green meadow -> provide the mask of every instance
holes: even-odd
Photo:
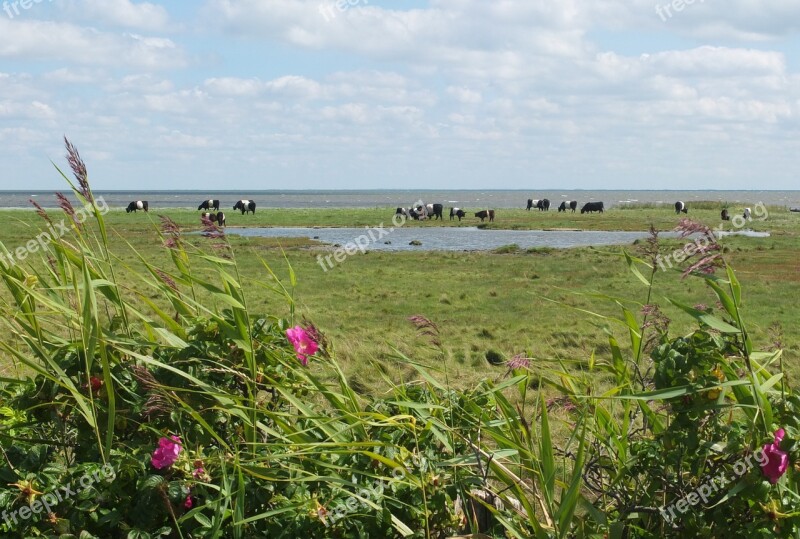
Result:
[[[316,324],[327,335],[352,386],[363,393],[381,392],[383,376],[399,382],[416,376],[407,363],[396,360],[401,354],[427,365],[457,386],[468,387],[485,378],[501,378],[508,373],[502,363],[520,353],[542,364],[584,364],[590,357],[605,358],[610,354],[606,331],[625,333],[604,317],[619,314],[618,300],[636,313],[647,301],[647,288],[628,268],[624,253],[641,258],[644,242],[613,247],[523,250],[512,245],[489,252],[373,252],[351,255],[328,271],[323,271],[316,257],[333,253],[333,247],[312,240],[285,238],[242,238],[233,234],[238,226],[365,227],[391,224],[394,208],[348,209],[261,209],[253,216],[226,211],[228,238],[245,287],[251,292],[248,308],[253,313],[285,315],[289,306],[257,284],[275,281],[260,259],[288,286],[291,271],[297,281],[293,291],[296,312]],[[796,373],[800,338],[798,329],[800,286],[800,215],[772,206],[767,219],[748,223],[747,228],[771,233],[769,238],[727,237],[721,240],[726,256],[744,287],[743,304],[754,342],[765,348],[779,342],[784,347],[788,373]],[[679,220],[670,206],[613,208],[600,215],[498,209],[495,223],[482,223],[470,214],[462,221],[407,222],[405,227],[478,226],[494,229],[559,229],[641,231],[653,226],[660,231],[673,231]],[[149,262],[170,271],[169,255],[159,236],[161,214],[181,225],[187,243],[212,253],[220,241],[200,237],[199,211],[168,209],[132,214],[114,209],[105,217],[111,232],[112,251],[119,257],[116,268],[123,274],[142,269],[134,250],[144,255]],[[682,279],[683,264],[674,264],[674,269],[656,271],[655,292],[649,303],[658,303],[670,320],[673,335],[690,330],[692,319],[667,301],[667,297],[689,305],[705,304],[716,311],[716,298],[698,279]],[[43,230],[43,220],[32,210],[6,210],[0,241],[13,253]],[[718,204],[710,203],[693,208],[688,216],[713,228],[720,225]],[[438,330],[438,340],[421,334],[408,318],[418,314],[432,321]],[[661,239],[660,250],[666,255],[680,248],[687,240]],[[58,209],[48,211],[54,222],[64,217]],[[6,359],[2,369],[6,372],[13,367]],[[39,251],[22,265],[43,256]]]

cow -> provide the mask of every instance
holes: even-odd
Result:
[[[213,221],[215,217],[215,215],[211,213],[207,212],[203,212],[201,215],[201,222],[203,222],[206,220]]]
[[[749,208],[744,208],[744,211],[743,216],[745,220],[752,220],[752,216],[751,218],[752,213],[751,208],[747,207]]]
[[[149,209],[147,201],[133,201],[129,203],[126,209],[126,213],[135,212],[138,210],[142,210],[148,212]]]
[[[604,204],[601,200],[600,202],[589,202],[584,205],[581,210],[581,214],[587,213],[593,213],[596,211],[600,213],[604,213]]]
[[[540,202],[536,199],[528,199],[527,202],[526,210],[530,211],[533,207],[538,207],[538,202]]]
[[[730,216],[728,211],[727,209],[723,209],[721,212],[721,220],[725,221],[729,221],[730,220]]]
[[[409,209],[408,209],[401,207],[397,207],[396,210],[395,215],[401,215],[405,217],[409,217]]]
[[[219,211],[220,205],[220,200],[216,199],[211,199],[203,201],[198,207],[197,210],[210,210]]]
[[[683,201],[676,201],[674,205],[675,210],[676,214],[680,214],[681,212],[685,214],[688,214],[688,209]]]
[[[459,221],[466,215],[464,211],[462,209],[454,207],[451,207],[450,212],[450,220],[453,220],[455,216],[456,217],[457,217]]]
[[[212,222],[216,222],[219,227],[225,227],[226,225],[226,218],[224,213],[220,211],[215,215],[216,216],[212,215],[212,219],[211,217]]]
[[[539,211],[549,211],[550,205],[550,200],[545,198],[537,201],[537,205],[536,206]]]
[[[495,210],[489,209],[491,210],[482,210],[478,212],[475,213],[475,217],[480,218],[482,223],[488,216],[490,222],[494,221],[495,214]]]
[[[576,211],[577,205],[577,201],[562,201],[562,202],[558,208],[558,212],[566,212],[568,207],[573,213]]]
[[[254,201],[244,199],[239,201],[233,206],[233,210],[240,210],[243,215],[250,212],[255,213],[256,205]]]
[[[425,207],[427,216],[434,219],[439,219],[443,220],[443,204],[427,204]]]

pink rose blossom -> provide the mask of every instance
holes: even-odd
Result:
[[[182,450],[181,439],[177,436],[171,436],[170,438],[162,437],[159,441],[159,446],[153,453],[151,460],[152,465],[158,469],[162,469],[171,467],[177,459]]]
[[[761,466],[762,472],[772,484],[775,484],[786,471],[788,467],[789,461],[788,453],[780,449],[780,444],[785,434],[784,429],[779,429],[775,434],[773,443],[764,445],[762,449],[763,454],[768,458],[767,462]]]
[[[293,345],[297,353],[297,357],[305,367],[308,362],[308,356],[313,355],[318,350],[319,346],[311,337],[305,329],[298,325],[293,328],[286,330],[286,334],[288,339]]]

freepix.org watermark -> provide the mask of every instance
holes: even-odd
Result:
[[[673,267],[673,261],[679,264],[699,252],[703,252],[709,245],[712,241],[712,238],[703,235],[693,240],[688,242],[684,246],[665,256],[659,255],[656,260],[658,265],[663,272]],[[748,207],[744,214],[731,217],[732,228],[738,230],[743,228],[749,220],[765,221],[770,216],[766,207],[761,201],[753,207],[752,213]],[[713,231],[715,237],[719,238],[725,235],[724,223],[720,223]]]
[[[763,448],[759,449],[736,462],[733,467],[734,477],[729,477],[724,470],[719,476],[709,478],[695,490],[668,506],[663,507],[659,510],[662,517],[671,524],[676,517],[675,510],[682,514],[686,512],[692,507],[702,502],[706,504],[712,496],[723,490],[730,483],[742,477],[756,465],[763,466],[769,462],[769,458]]]
[[[704,3],[705,0],[673,0],[665,5],[655,5],[655,11],[664,22],[673,17],[673,10],[676,12],[681,12],[688,6],[690,6],[696,3]]]
[[[70,227],[64,218],[60,221],[49,224],[47,230],[43,231],[25,244],[7,252],[7,253],[0,252],[0,265],[8,267],[13,266],[20,262],[24,261],[28,256],[41,250],[46,251],[49,242],[57,240],[65,235],[69,233]],[[91,203],[87,203],[84,207],[75,211],[74,216],[74,222],[80,224],[84,223],[91,215],[94,215],[94,208]],[[102,197],[95,199],[95,205],[101,214],[106,214],[110,209]]]
[[[325,19],[326,23],[336,18],[336,11],[343,13],[350,8],[362,4],[368,4],[369,0],[336,0],[328,3],[319,5],[319,11]]]
[[[336,249],[333,253],[326,256],[318,255],[316,260],[325,272],[326,272],[337,264],[344,262],[348,256],[354,255],[357,252],[364,253],[369,245],[376,243],[393,232],[397,228],[402,227],[408,221],[408,216],[404,214],[398,213],[393,216],[392,221],[393,227],[386,228],[383,222],[376,227],[365,227],[366,233],[357,237],[352,241],[347,243],[343,246]],[[418,201],[413,207],[424,205],[422,201]]]
[[[34,5],[42,3],[45,0],[17,0],[12,2],[6,1],[3,2],[2,8],[10,19],[20,15],[21,13],[20,9],[25,10],[31,9]],[[48,0],[48,2],[52,2],[54,0]]]
[[[77,485],[70,483],[55,490],[33,499],[30,503],[12,511],[5,510],[0,514],[6,531],[10,531],[21,522],[41,513],[50,514],[55,507],[59,504],[102,482],[112,482],[116,477],[116,472],[111,464],[106,464],[101,468],[80,478]]]

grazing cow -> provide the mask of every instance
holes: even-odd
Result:
[[[549,211],[550,205],[550,200],[545,198],[537,201],[537,205],[536,206],[539,211]]]
[[[443,204],[427,204],[425,207],[427,216],[435,219],[439,219],[443,220]]]
[[[210,210],[219,211],[220,205],[220,200],[212,199],[203,201],[198,207],[198,210]]]
[[[224,227],[226,222],[225,214],[222,211],[215,213],[204,212],[201,216],[201,222],[204,224],[208,224],[205,222],[216,223],[219,227]]]
[[[396,210],[395,215],[401,215],[407,217],[409,216],[409,209],[408,209],[401,207],[397,207]]]
[[[723,209],[721,212],[721,220],[725,221],[729,221],[730,220],[730,216],[728,211],[727,209]]]
[[[533,207],[538,207],[538,204],[539,200],[535,199],[528,199],[527,201],[527,205],[526,210],[530,211]]]
[[[453,220],[455,216],[456,217],[457,217],[459,221],[466,215],[464,211],[462,209],[454,207],[451,207],[450,212],[450,220]]]
[[[480,218],[482,223],[488,216],[490,222],[494,221],[495,214],[495,210],[483,210],[475,213],[475,217]]]
[[[233,210],[240,210],[243,215],[250,212],[255,213],[256,205],[254,201],[244,199],[239,201],[233,206]]]
[[[685,214],[688,214],[688,209],[683,201],[676,201],[674,205],[675,210],[676,214],[680,214],[681,212]]]
[[[751,218],[752,213],[751,208],[747,207],[749,208],[744,208],[744,211],[743,216],[745,220],[752,220],[752,216]]]
[[[600,202],[589,202],[584,205],[581,210],[581,214],[587,213],[593,213],[596,211],[600,213],[604,213],[604,205],[602,201]]]
[[[135,212],[138,210],[142,210],[148,212],[148,201],[134,201],[130,202],[126,209],[126,213]]]
[[[558,208],[558,212],[566,212],[568,207],[573,213],[576,211],[577,205],[577,201],[562,201],[562,202]]]

